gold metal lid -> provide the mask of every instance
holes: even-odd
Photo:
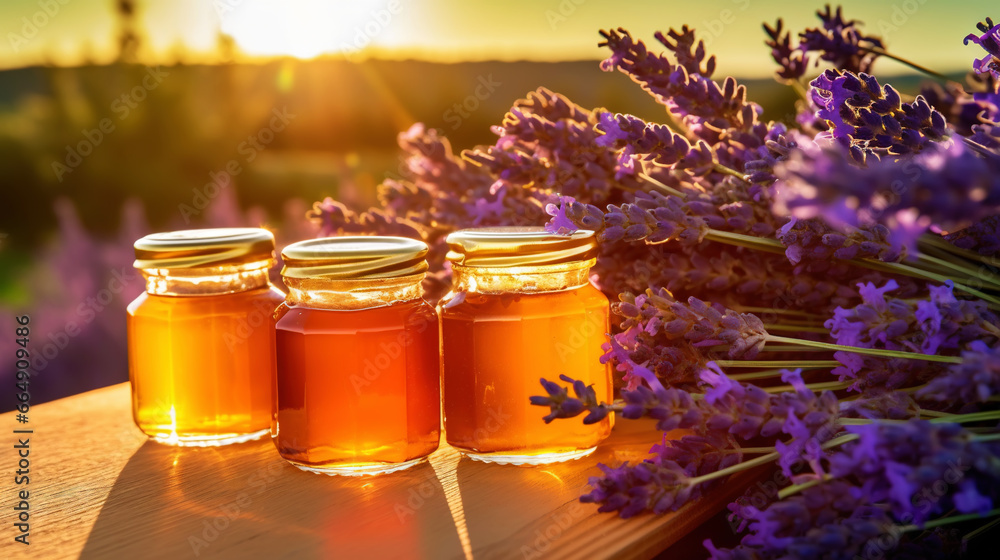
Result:
[[[379,236],[343,236],[310,240],[294,243],[284,248],[281,253],[284,263],[282,275],[289,278],[318,278],[347,280],[393,278],[425,273],[428,267],[425,257],[429,247],[421,241],[401,237]]]
[[[530,266],[542,266],[586,261],[596,258],[597,246],[594,232],[589,230],[579,230],[569,235],[561,235],[547,232],[543,227],[495,227],[459,230],[449,235],[446,239],[450,249],[446,258],[455,264],[468,267],[499,268]]]
[[[274,235],[265,229],[255,228],[217,228],[213,229],[187,230],[150,234],[136,241],[134,245],[136,258],[134,267],[138,269],[163,268],[193,268],[254,263],[274,259]]]

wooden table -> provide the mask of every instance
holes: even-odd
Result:
[[[34,407],[30,409],[30,485],[14,487],[12,475],[18,459],[12,449],[19,427],[13,412],[0,415],[7,434],[4,457],[2,558],[285,558],[650,558],[716,513],[746,486],[735,478],[700,501],[666,516],[644,515],[627,520],[596,512],[596,506],[576,500],[587,487],[587,478],[598,473],[596,464],[641,459],[660,436],[647,422],[619,421],[611,438],[590,457],[568,463],[532,468],[490,465],[463,459],[445,444],[426,463],[400,473],[366,478],[330,477],[300,471],[281,460],[269,440],[220,448],[174,448],[150,442],[131,422],[129,384],[121,384]],[[12,513],[17,488],[30,490],[30,547],[15,542]]]

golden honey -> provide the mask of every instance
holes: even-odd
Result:
[[[272,314],[285,296],[268,282],[268,268],[273,265],[273,236],[265,230],[250,228],[226,228],[154,234],[136,241],[136,266],[146,278],[146,290],[127,308],[129,369],[132,391],[134,420],[140,429],[156,441],[176,445],[222,445],[260,438],[268,433],[271,422],[274,352]]]
[[[613,392],[609,367],[599,362],[609,325],[609,300],[587,280],[595,251],[593,232],[578,232],[570,236],[551,235],[538,228],[490,228],[459,231],[448,237],[454,288],[440,303],[444,416],[447,442],[471,458],[489,462],[523,464],[542,464],[578,458],[592,452],[597,444],[609,435],[614,419],[610,416],[597,424],[584,425],[580,418],[544,423],[548,408],[530,405],[528,397],[545,393],[538,380],[543,377],[556,382],[562,373],[595,387],[598,398],[610,402]]]
[[[276,387],[276,421],[272,435],[280,455],[303,470],[335,475],[370,475],[402,470],[422,461],[439,446],[440,429],[439,349],[437,316],[433,307],[422,299],[421,283],[427,270],[425,243],[395,237],[340,237],[295,243],[281,252],[286,265],[282,273],[289,288],[288,298],[275,314],[277,354]]]

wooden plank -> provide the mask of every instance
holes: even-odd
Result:
[[[463,458],[445,445],[426,463],[403,472],[372,478],[332,477],[303,472],[282,461],[269,440],[221,448],[173,448],[148,441],[132,424],[128,384],[121,384],[31,408],[31,517],[30,547],[14,542],[15,529],[5,522],[0,558],[183,558],[248,557],[441,558],[650,558],[713,515],[745,487],[746,479],[735,478],[702,500],[668,516],[644,515],[628,520],[597,513],[594,505],[577,502],[599,463],[641,459],[660,436],[649,422],[619,422],[611,438],[593,456],[569,463],[533,468],[481,464]],[[15,487],[8,482],[2,501],[5,520],[11,517]],[[0,415],[3,427],[17,429],[14,413]],[[8,452],[3,460],[8,474],[14,471],[16,454]],[[11,446],[17,439],[8,431]]]

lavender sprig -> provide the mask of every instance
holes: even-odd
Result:
[[[820,138],[828,135],[849,149],[855,160],[864,163],[869,156],[897,156],[921,151],[932,143],[941,141],[950,134],[945,117],[930,106],[924,98],[919,96],[911,103],[904,103],[896,90],[889,85],[881,86],[874,77],[864,73],[857,74],[847,71],[829,69],[812,81],[811,99],[818,108],[816,115],[830,124],[830,133],[821,133]]]
[[[967,35],[964,40],[964,44],[968,44],[970,41],[980,46],[987,52],[987,56],[974,60],[973,69],[979,73],[991,73],[996,80],[1000,80],[1000,24],[995,26],[991,18],[986,18],[985,22],[978,23],[977,28],[982,32],[980,35],[972,34]]]
[[[918,399],[948,403],[985,403],[1000,393],[1000,349],[995,342],[992,348],[983,340],[975,340],[969,343],[968,350],[962,352],[963,363],[949,366],[946,371],[935,377],[915,394]]]

